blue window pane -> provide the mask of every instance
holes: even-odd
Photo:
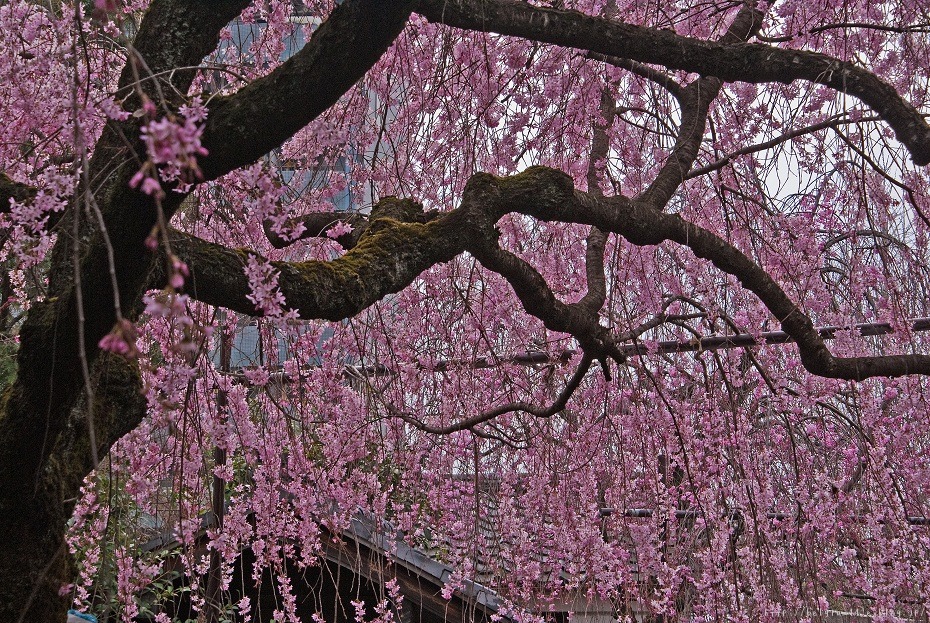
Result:
[[[259,326],[253,324],[248,324],[237,329],[233,338],[230,354],[230,370],[236,370],[263,365],[273,364],[280,366],[287,359],[293,357],[293,353],[288,350],[288,341],[282,332],[275,331],[274,346],[269,349],[267,343],[263,346],[260,340]],[[318,366],[322,364],[322,358],[321,354],[324,344],[334,336],[334,328],[330,326],[325,326],[313,354],[309,356],[304,363],[311,366]],[[217,344],[210,352],[211,362],[217,367],[221,367],[221,362],[219,346]],[[272,361],[271,354],[276,355],[276,359]]]
[[[253,23],[244,23],[237,20],[228,25],[231,36],[229,40],[225,40],[220,43],[219,50],[221,60],[225,56],[234,55],[247,63],[254,62],[254,58],[250,52],[251,46],[262,38],[267,25],[265,21],[257,21]],[[306,44],[305,25],[313,26],[314,20],[296,18],[291,32],[283,37],[284,49],[279,56],[279,60],[285,61],[298,52]]]

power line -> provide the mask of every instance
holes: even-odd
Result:
[[[617,515],[629,518],[652,518],[656,513],[655,509],[643,508],[633,508],[621,510],[610,508],[601,508],[599,512],[602,517],[608,517]],[[775,521],[794,520],[799,518],[800,514],[775,511],[769,511],[765,513],[767,519]],[[692,519],[700,517],[703,513],[695,509],[675,509],[674,514],[677,519]],[[922,516],[908,516],[906,519],[908,524],[915,526],[930,526],[930,517]],[[738,511],[729,512],[729,518],[734,520],[740,518],[744,515]],[[860,521],[865,521],[865,517],[855,517]],[[883,519],[877,523],[886,523]]]
[[[641,341],[617,346],[618,350],[629,357],[638,357],[656,354],[670,354],[709,351],[734,348],[744,348],[762,345],[792,343],[793,339],[785,331],[769,331],[756,334],[744,333],[729,335],[715,335],[685,340],[671,340],[655,342]],[[538,365],[550,363],[566,363],[577,351],[569,349],[556,354],[539,351],[530,351],[507,357],[481,357],[470,360],[446,360],[437,362],[431,366],[422,366],[425,370],[441,372],[460,367],[479,369],[498,367],[502,365]],[[827,326],[816,329],[821,337],[827,340],[834,339],[837,333],[843,331],[855,331],[865,338],[895,333],[894,327],[888,322],[861,323],[850,326]],[[358,377],[391,374],[391,369],[383,365],[361,366],[346,366],[347,375]],[[930,330],[930,318],[919,318],[911,320],[910,327],[911,332],[922,332]]]

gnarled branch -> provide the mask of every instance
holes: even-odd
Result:
[[[302,317],[336,320],[356,314],[388,294],[399,291],[429,267],[467,251],[510,282],[527,311],[541,319],[550,329],[571,333],[594,357],[624,358],[607,331],[582,310],[558,301],[535,269],[498,246],[493,223],[510,211],[544,220],[587,224],[619,235],[636,245],[655,245],[668,240],[681,244],[727,273],[737,277],[743,286],[755,294],[778,320],[786,334],[798,344],[803,365],[810,372],[824,377],[859,380],[875,376],[930,374],[930,355],[912,355],[840,358],[833,357],[813,323],[765,270],[724,239],[675,215],[666,214],[646,204],[621,197],[600,198],[575,190],[569,176],[552,169],[534,166],[523,173],[503,178],[478,173],[468,182],[461,207],[425,223],[404,223],[390,218],[376,219],[356,246],[340,258],[329,262],[271,262],[279,272],[279,283],[288,308],[296,309]],[[249,252],[230,249],[177,232],[172,235],[172,246],[192,270],[190,294],[200,300],[250,314],[256,313],[255,307],[248,299],[249,287],[243,271]]]

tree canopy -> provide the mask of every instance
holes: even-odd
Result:
[[[115,620],[171,620],[158,601],[165,555],[144,546],[155,535],[171,535],[191,599],[205,620],[269,618],[228,587],[235,560],[246,549],[255,556],[255,582],[268,571],[282,599],[275,620],[298,620],[288,568],[317,566],[322,545],[360,513],[385,522],[453,567],[448,595],[479,574],[501,596],[501,613],[519,621],[540,621],[550,604],[601,601],[617,616],[666,620],[793,620],[860,608],[886,620],[927,616],[930,591],[930,344],[924,334],[930,314],[930,14],[923,1],[809,0],[680,2],[607,0],[100,0],[83,2],[12,0],[0,5],[0,262],[0,531],[0,621],[62,621],[69,604]],[[400,597],[391,593],[380,603],[357,606],[357,617],[390,620]]]

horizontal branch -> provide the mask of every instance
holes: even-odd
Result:
[[[466,250],[457,235],[468,228],[457,228],[463,214],[459,212],[435,223],[413,224],[384,219],[377,221],[359,243],[342,256],[332,261],[269,262],[278,273],[278,281],[288,309],[294,309],[304,318],[339,320],[353,316],[388,295],[400,291],[428,268],[448,261]],[[191,296],[200,301],[250,315],[261,314],[249,297],[252,292],[244,273],[250,256],[266,261],[253,252],[225,247],[178,231],[172,231],[169,237],[172,250],[189,267],[190,275],[186,289]]]
[[[648,28],[587,15],[576,11],[535,6],[515,0],[419,0],[416,11],[431,21],[465,29],[509,35],[709,76],[728,82],[765,83],[790,83],[798,79],[816,83],[856,97],[873,109],[892,129],[918,165],[930,164],[930,128],[918,110],[900,96],[893,87],[870,72],[849,62],[814,52],[785,49],[763,44],[709,42],[679,35],[669,30]]]

